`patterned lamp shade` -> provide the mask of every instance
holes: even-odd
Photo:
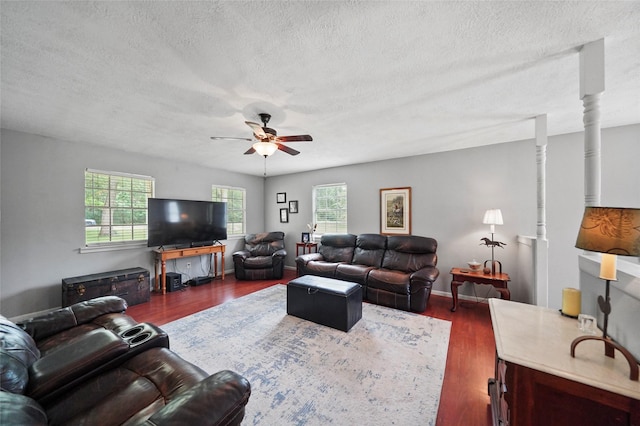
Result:
[[[636,208],[586,207],[575,246],[581,249],[597,252],[627,256],[640,256],[640,209]]]

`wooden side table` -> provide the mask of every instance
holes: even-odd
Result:
[[[458,303],[458,287],[465,282],[470,282],[480,284],[492,285],[501,295],[502,299],[510,300],[510,293],[507,284],[510,280],[509,275],[505,273],[485,274],[481,271],[472,271],[468,269],[453,267],[450,272],[452,274],[451,291],[453,299],[453,305],[451,309],[452,313],[456,311]]]
[[[312,253],[311,249],[315,249],[316,254],[318,251],[318,243],[314,242],[310,242],[306,243],[302,242],[297,242],[296,245],[296,256],[299,256],[299,249],[302,248],[302,254],[311,253]]]

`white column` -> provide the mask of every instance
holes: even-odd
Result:
[[[547,131],[547,115],[536,116],[535,124],[536,138],[537,187],[537,235],[534,246],[534,277],[535,289],[534,296],[536,305],[548,308],[548,242],[546,236],[546,149],[548,140]]]
[[[585,130],[584,145],[585,165],[584,176],[585,206],[599,206],[601,199],[601,135],[599,101],[601,94],[604,90],[604,38],[584,45],[580,51],[580,98],[583,102],[584,109],[583,120]]]

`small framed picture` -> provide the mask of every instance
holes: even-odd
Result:
[[[280,192],[282,193],[277,193],[277,203],[286,203],[286,193],[284,192]]]
[[[280,210],[280,222],[283,223],[288,223],[289,219],[289,214],[288,209],[284,208],[283,208],[281,209]]]
[[[298,213],[298,201],[296,200],[294,200],[289,202],[289,213]]]
[[[304,243],[309,243],[310,241],[310,233],[304,232],[303,232],[301,236],[301,241]]]

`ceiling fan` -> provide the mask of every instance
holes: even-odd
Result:
[[[310,135],[278,136],[276,130],[266,127],[272,115],[266,113],[260,113],[259,116],[264,126],[257,123],[246,121],[245,122],[253,131],[254,138],[259,141],[254,143],[251,148],[244,153],[246,155],[257,153],[265,157],[272,155],[277,149],[291,155],[298,155],[300,152],[283,144],[283,142],[304,142],[313,140]],[[214,140],[227,139],[234,139],[252,141],[252,138],[220,137],[210,137]]]

